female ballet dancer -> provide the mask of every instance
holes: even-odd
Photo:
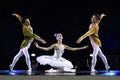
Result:
[[[49,50],[54,49],[54,55],[52,56],[47,56],[45,55],[37,57],[37,61],[41,64],[39,65],[47,65],[47,64],[51,66],[52,67],[60,69],[59,70],[71,72],[75,72],[75,69],[71,69],[73,68],[73,64],[69,61],[61,56],[63,55],[65,49],[74,51],[84,49],[86,49],[88,46],[81,47],[77,48],[73,48],[63,44],[62,41],[63,37],[61,33],[57,33],[59,34],[55,34],[56,40],[57,38],[57,43],[53,44],[49,47],[42,47],[40,46],[36,43],[35,42],[36,47],[42,50],[48,51]],[[46,70],[46,72],[55,72],[57,71],[52,69],[54,68],[49,69],[51,70]]]
[[[26,17],[23,18],[19,15],[15,13],[14,13],[11,15],[17,17],[20,22],[21,22],[23,30],[24,39],[20,47],[20,49],[18,53],[14,58],[12,63],[10,65],[10,70],[13,71],[13,69],[16,63],[23,54],[25,56],[25,60],[28,68],[28,72],[31,72],[32,71],[31,66],[30,57],[28,51],[29,48],[31,44],[34,39],[38,40],[44,44],[46,43],[46,41],[42,39],[42,38],[37,35],[33,33],[33,30],[30,24],[30,20]]]
[[[96,14],[94,14],[91,19],[91,24],[90,24],[88,32],[87,32],[79,38],[76,42],[78,44],[79,43],[84,39],[89,36],[90,41],[93,48],[92,59],[91,72],[96,72],[95,68],[97,60],[97,55],[100,57],[105,65],[107,72],[109,70],[110,66],[108,64],[107,60],[105,56],[101,50],[100,48],[102,45],[101,46],[101,41],[100,41],[98,33],[99,29],[99,24],[104,16],[106,15],[104,14],[100,14],[102,15]]]

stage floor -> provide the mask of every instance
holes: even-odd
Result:
[[[88,76],[88,75],[91,76],[89,75],[94,76],[92,75],[99,76],[120,76],[120,70],[111,70],[108,72],[104,70],[98,70],[97,73],[92,73],[89,71],[76,71],[75,73],[69,72],[48,72],[36,70],[31,71],[33,72],[28,72],[25,70],[15,70],[11,72],[10,70],[0,70],[0,75],[8,75],[13,76],[26,75],[30,76],[33,75],[43,75],[41,76],[46,75],[54,75],[52,76],[57,75],[65,76],[63,75],[67,76],[71,75],[75,76],[73,75],[78,76],[84,75],[85,77],[85,75]]]

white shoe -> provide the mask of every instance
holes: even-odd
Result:
[[[107,72],[109,72],[110,67],[109,65],[106,69]]]
[[[76,72],[76,70],[75,69],[65,68],[64,67],[64,71],[67,72]]]
[[[27,70],[27,75],[32,75],[32,69],[28,69],[30,70]]]
[[[48,70],[45,70],[45,72],[57,72],[57,70],[55,70],[52,68]]]
[[[9,65],[10,71],[13,72],[13,68],[12,65]]]
[[[95,70],[91,70],[91,73],[97,73],[97,71]]]
[[[76,70],[75,69],[71,69],[71,72],[76,72]]]
[[[32,69],[28,69],[27,72],[32,72]]]

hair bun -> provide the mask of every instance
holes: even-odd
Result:
[[[54,36],[55,38],[57,35],[57,33],[55,33]]]

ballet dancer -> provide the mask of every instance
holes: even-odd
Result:
[[[54,67],[52,68],[50,70],[46,70],[46,72],[57,72],[55,71],[57,70],[53,69],[54,68],[57,68],[59,72],[60,69],[62,71],[73,72],[77,71],[75,69],[71,69],[73,68],[73,64],[68,60],[62,57],[63,54],[65,49],[74,51],[79,50],[85,49],[89,46],[87,46],[76,48],[70,47],[62,43],[62,41],[63,37],[61,33],[56,34],[58,33],[56,33],[54,36],[56,37],[57,43],[52,44],[50,47],[42,47],[37,44],[39,43],[35,43],[36,47],[42,50],[48,51],[49,50],[54,49],[54,54],[52,56],[48,55],[44,55],[37,57],[37,61],[41,64],[39,65],[47,65],[47,64],[51,66],[52,67]]]
[[[25,59],[28,69],[27,71],[30,72],[32,71],[31,67],[31,63],[29,54],[28,50],[30,47],[30,46],[34,39],[37,40],[38,40],[44,44],[46,44],[46,41],[44,40],[39,36],[33,33],[33,28],[31,26],[30,21],[27,17],[23,17],[23,18],[19,15],[15,13],[14,13],[11,15],[17,17],[20,22],[21,22],[23,30],[22,30],[24,37],[24,39],[21,44],[20,49],[16,56],[14,58],[12,62],[9,66],[10,67],[10,71],[13,71],[13,69],[16,63],[23,54],[25,57]]]
[[[104,14],[98,15],[100,14],[95,13],[91,18],[91,24],[89,26],[89,30],[76,41],[77,45],[78,44],[84,39],[87,37],[89,37],[93,50],[93,53],[89,55],[92,55],[91,72],[97,72],[95,69],[96,64],[97,60],[97,55],[101,58],[104,64],[107,71],[111,68],[110,67],[108,64],[107,60],[105,56],[100,48],[101,47],[102,47],[101,41],[100,41],[98,33],[99,29],[99,24],[104,16],[107,16]]]

